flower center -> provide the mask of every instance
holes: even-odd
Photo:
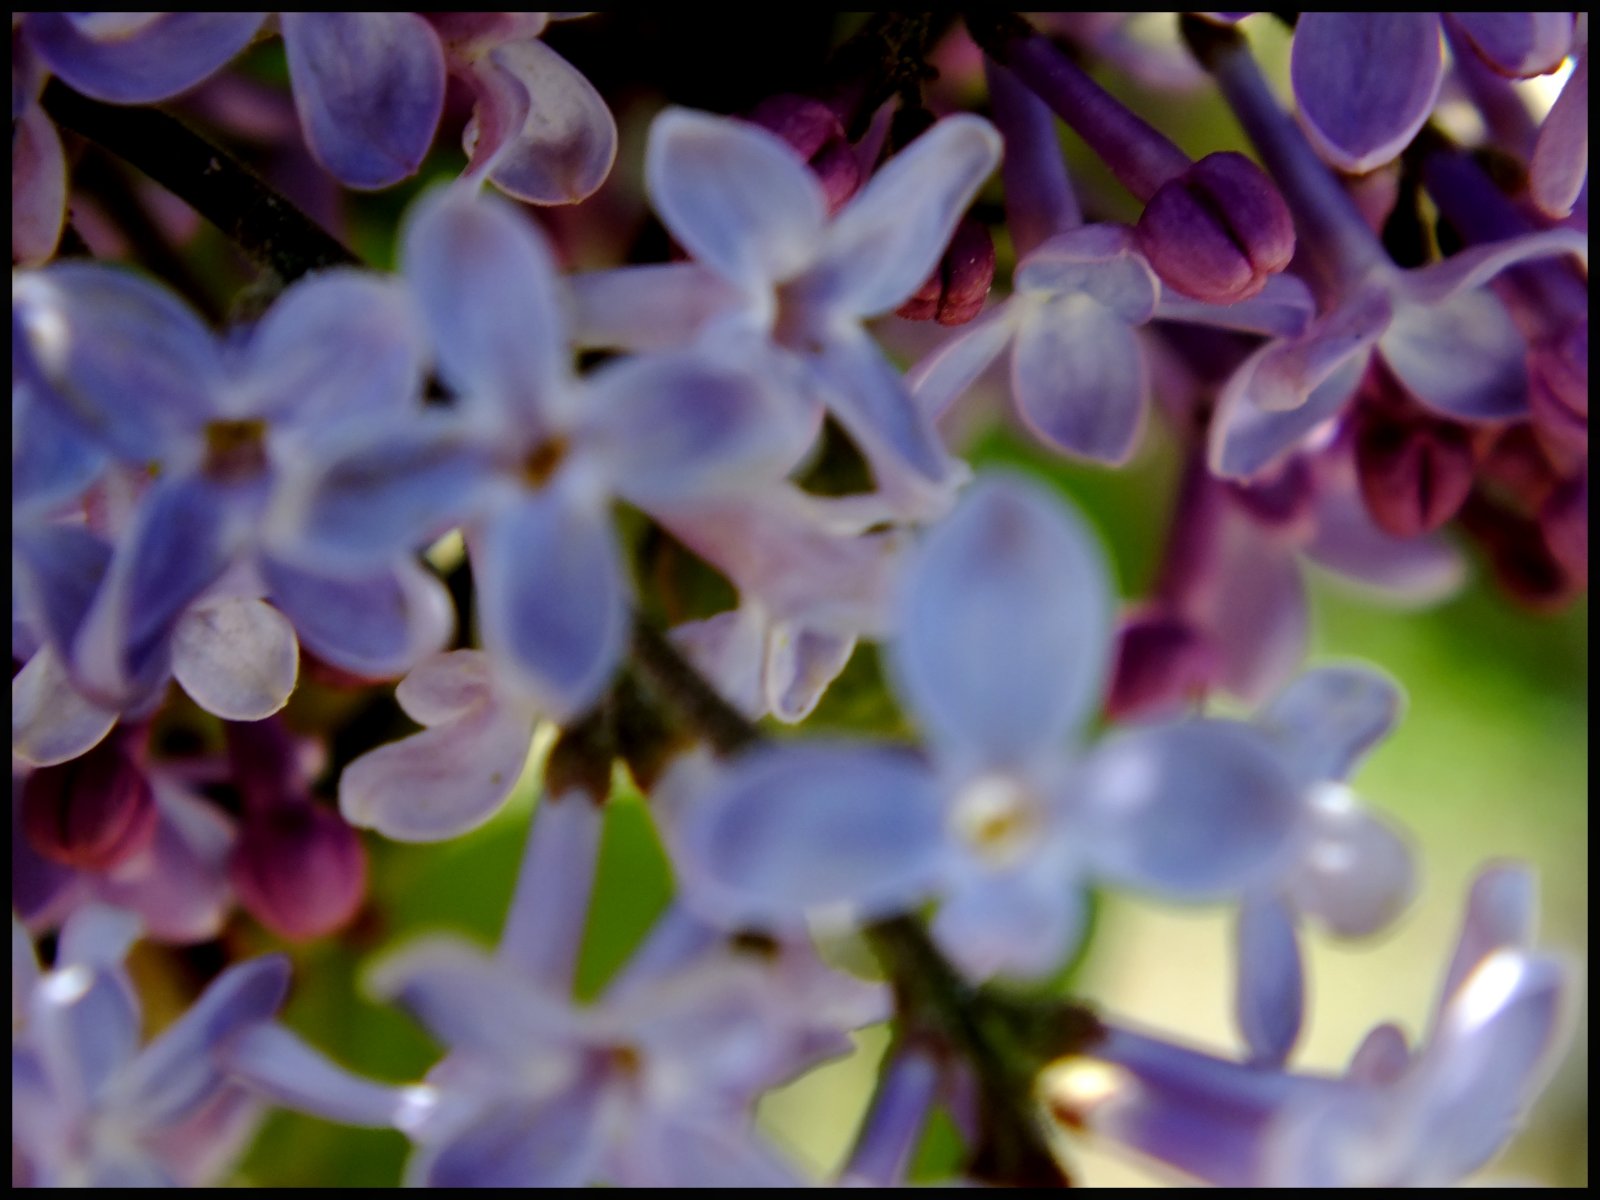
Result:
[[[521,465],[522,476],[525,483],[532,488],[541,488],[546,485],[567,456],[569,446],[565,438],[553,437],[541,441],[534,445],[524,458]]]
[[[1037,798],[1023,783],[1008,774],[983,775],[966,786],[957,796],[950,814],[952,828],[980,858],[994,866],[1009,865],[1018,861],[1035,841],[1041,825]]]
[[[213,420],[205,428],[205,456],[203,470],[208,477],[220,481],[234,481],[263,473],[267,467],[265,436],[267,428],[266,422],[260,419],[240,419],[236,420]]]

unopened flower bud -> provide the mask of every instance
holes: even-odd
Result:
[[[1246,157],[1233,151],[1207,155],[1154,193],[1136,227],[1142,251],[1161,278],[1180,293],[1209,303],[1230,304],[1257,294],[1270,276],[1285,269],[1293,255],[1295,243],[1293,219],[1281,194],[1264,172]]]
[[[1204,634],[1184,619],[1155,612],[1126,619],[1119,635],[1116,663],[1106,707],[1107,715],[1113,720],[1136,719],[1169,713],[1187,706],[1205,695],[1217,680],[1221,665],[1219,656]]]
[[[73,868],[105,872],[148,846],[155,832],[157,815],[152,789],[143,771],[114,738],[69,762],[36,770],[24,784],[22,803],[23,830],[30,844],[41,856]]]
[[[1573,577],[1587,583],[1588,500],[1587,475],[1586,469],[1582,474],[1565,482],[1552,491],[1540,513],[1539,520],[1546,544],[1552,554]]]
[[[813,98],[792,94],[779,94],[763,100],[749,116],[749,120],[764,127],[785,141],[805,159],[823,187],[830,215],[837,212],[860,187],[861,167],[838,115],[830,106]]]
[[[950,244],[933,274],[896,312],[900,316],[913,320],[935,320],[942,325],[959,325],[969,322],[980,313],[993,281],[995,258],[992,238],[986,226],[968,215],[957,225]]]
[[[1553,553],[1538,522],[1490,501],[1480,493],[1474,493],[1461,511],[1461,526],[1482,546],[1498,583],[1514,598],[1528,607],[1541,612],[1557,612],[1568,604],[1582,584]]]
[[[1368,512],[1382,529],[1398,537],[1410,538],[1438,529],[1460,510],[1474,484],[1474,461],[1468,436],[1458,427],[1440,422],[1399,423],[1379,417],[1366,422],[1357,437],[1356,458],[1360,487]]]
[[[1576,469],[1587,461],[1588,355],[1587,322],[1582,322],[1561,337],[1531,345],[1526,361],[1529,381],[1528,404],[1534,431],[1550,459],[1565,469]]]
[[[247,815],[228,871],[243,906],[271,931],[292,941],[326,935],[351,921],[364,898],[367,872],[366,853],[357,833],[336,814],[310,802],[285,803],[268,811]]]

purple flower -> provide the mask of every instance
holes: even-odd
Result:
[[[1527,870],[1509,864],[1486,867],[1473,884],[1462,929],[1429,1033],[1414,1050],[1396,1025],[1377,1025],[1356,1051],[1344,1076],[1335,1078],[1234,1063],[1117,1027],[1091,1053],[1098,1063],[1066,1067],[1052,1087],[1051,1105],[1063,1119],[1218,1186],[1340,1186],[1435,1187],[1455,1184],[1490,1161],[1502,1148],[1547,1080],[1570,1031],[1575,979],[1563,958],[1531,949],[1535,882]]]
[[[1124,732],[1083,753],[1061,745],[1100,697],[1112,605],[1104,565],[1088,533],[1055,503],[1022,481],[995,477],[976,486],[926,540],[902,577],[890,663],[896,688],[920,723],[930,762],[885,746],[818,743],[757,749],[676,809],[668,830],[687,899],[713,918],[734,925],[793,930],[807,915],[866,921],[904,910],[930,895],[943,898],[932,929],[946,952],[973,975],[1041,975],[1057,965],[1077,942],[1082,916],[1078,888],[1092,880],[1119,883],[1185,900],[1229,896],[1275,874],[1298,828],[1293,786],[1266,740],[1247,726],[1207,720]]]
[[[14,1146],[24,1178],[36,1186],[195,1186],[208,1180],[200,1173],[214,1149],[195,1135],[216,1137],[226,1109],[239,1106],[218,1056],[223,1047],[242,1031],[273,1016],[288,987],[288,961],[280,956],[260,957],[230,968],[214,980],[189,1010],[148,1045],[140,1048],[140,1013],[131,981],[121,964],[129,943],[138,935],[137,921],[115,910],[91,906],[74,915],[63,928],[55,967],[41,973],[25,934],[13,924],[14,1092]]]

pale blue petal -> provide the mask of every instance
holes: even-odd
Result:
[[[206,711],[230,721],[259,721],[280,710],[287,702],[297,680],[299,655],[294,629],[276,608],[249,597],[221,597],[191,605],[175,627],[173,645],[172,673],[188,695]]]
[[[967,113],[938,120],[930,129],[887,162],[837,216],[824,236],[820,257],[805,275],[805,296],[832,311],[866,317],[886,312],[901,304],[924,282],[943,254],[959,220],[1000,159],[1003,140],[987,121]]]
[[[1298,407],[1275,410],[1259,404],[1260,392],[1243,382],[1270,348],[1247,360],[1221,394],[1211,424],[1208,443],[1208,463],[1213,473],[1224,478],[1246,480],[1269,471],[1302,446],[1326,421],[1342,412],[1360,385],[1370,361],[1370,347],[1359,347],[1304,397]]]
[[[189,89],[222,67],[250,43],[266,17],[266,13],[196,12],[159,13],[124,36],[95,36],[67,13],[37,12],[27,14],[26,29],[29,42],[54,72],[84,95],[116,104],[145,104],[167,99]]]
[[[813,710],[827,687],[843,670],[857,644],[854,637],[781,624],[772,630],[767,650],[764,678],[767,708],[775,718],[789,724],[799,723]]]
[[[626,267],[575,274],[567,279],[573,302],[573,340],[578,346],[638,352],[677,349],[688,345],[712,317],[742,308],[747,298],[710,268],[691,262]]]
[[[139,1043],[139,1009],[130,983],[120,967],[97,964],[75,963],[47,973],[32,993],[27,1021],[28,1040],[36,1050],[54,1091],[72,1110],[81,1112],[95,1102],[108,1083],[131,1062]]]
[[[1103,553],[1079,518],[1041,488],[1014,477],[988,477],[975,484],[952,515],[933,529],[903,575],[899,601],[901,635],[890,645],[890,667],[929,744],[953,756],[972,754],[996,763],[1017,763],[1056,746],[1090,714],[1104,686],[1112,635],[1112,591]]]
[[[416,172],[431,145],[443,106],[446,76],[443,49],[433,27],[416,12],[299,12],[280,16],[294,100],[312,155],[346,186],[363,189],[384,188]]]
[[[1316,315],[1316,303],[1307,285],[1293,274],[1281,273],[1268,278],[1258,294],[1230,305],[1216,305],[1190,299],[1164,290],[1154,315],[1156,319],[1177,321],[1274,337],[1297,337],[1304,333]]]
[[[1527,864],[1502,860],[1483,867],[1471,883],[1462,928],[1442,985],[1438,1006],[1441,1011],[1449,1004],[1467,977],[1480,963],[1496,951],[1521,949],[1532,944],[1538,912],[1538,888],[1536,875]]]
[[[388,678],[403,674],[423,658],[440,650],[452,634],[456,618],[448,591],[438,577],[407,559],[360,579],[335,579],[308,572],[276,559],[263,557],[259,564],[273,604],[290,620],[302,644],[323,660],[363,677]]]
[[[1131,730],[1105,740],[1089,756],[1077,785],[1085,808],[1084,841],[1098,872],[1111,880],[1178,899],[1204,900],[1238,893],[1279,875],[1304,832],[1299,792],[1266,737],[1247,725],[1215,720],[1197,720],[1179,724]]]
[[[61,658],[67,656],[105,576],[113,553],[110,544],[78,525],[14,527],[12,560],[14,608]]]
[[[274,1103],[346,1125],[380,1128],[389,1127],[420,1099],[420,1090],[387,1086],[353,1075],[305,1043],[298,1035],[277,1023],[266,1022],[248,1027],[221,1049],[221,1062],[232,1079],[271,1099]]]
[[[1220,657],[1221,683],[1230,693],[1251,704],[1261,703],[1281,687],[1304,662],[1310,631],[1309,602],[1302,571],[1290,547],[1237,512],[1226,514],[1213,584],[1203,600],[1202,620]]]
[[[38,390],[35,400],[54,405],[86,435],[125,460],[141,465],[165,458],[174,437],[195,436],[214,412],[224,373],[214,337],[197,316],[171,293],[127,271],[95,263],[61,263],[39,272],[18,274],[13,283],[14,308],[28,341],[33,362],[49,386]]]
[[[472,1119],[440,1142],[424,1148],[408,1168],[408,1180],[416,1185],[440,1188],[520,1188],[542,1187],[577,1188],[596,1181],[603,1143],[601,1139],[604,1091],[589,1080],[581,1080],[561,1093],[540,1100],[506,1099],[483,1107]]]
[[[1375,669],[1358,665],[1318,667],[1302,674],[1261,713],[1258,723],[1280,743],[1297,778],[1308,785],[1319,780],[1344,780],[1399,721],[1405,698],[1395,681]]]
[[[783,1160],[756,1130],[724,1119],[709,1118],[691,1119],[686,1114],[663,1113],[635,1130],[617,1154],[617,1186],[634,1188],[737,1189],[804,1187],[808,1181],[792,1166]]]
[[[1019,875],[988,875],[975,872],[964,885],[947,896],[930,928],[943,951],[970,980],[983,981],[997,974],[1022,979],[1040,979],[1061,967],[1078,944],[1087,916],[1084,892],[1066,872],[1043,873],[1036,871]]]
[[[867,921],[904,910],[929,893],[939,870],[944,840],[940,805],[929,771],[908,756],[874,747],[812,743],[761,749],[738,762],[685,813],[672,838],[686,903],[726,926],[799,930],[807,914],[819,911],[836,918],[846,909],[854,920]]]
[[[1235,1005],[1236,1019],[1256,1066],[1282,1067],[1299,1035],[1304,1012],[1304,976],[1297,936],[1290,913],[1280,901],[1265,897],[1249,897],[1241,904],[1236,932],[1237,973]]]
[[[1126,462],[1137,445],[1148,406],[1149,379],[1140,342],[1132,326],[1120,315],[1083,293],[1053,299],[1031,310],[1021,322],[1013,352],[1011,382],[1018,411],[1029,428],[1047,444],[1064,453],[1114,465]]]
[[[1161,290],[1159,280],[1137,248],[1134,232],[1124,225],[1094,224],[1060,234],[1043,243],[1018,265],[1015,282],[1017,290],[1059,297],[1081,293],[1120,316],[1128,325],[1142,324],[1153,317]]]
[[[1404,911],[1416,894],[1418,882],[1413,852],[1408,840],[1375,814],[1365,809],[1344,787],[1323,784],[1309,793],[1311,828],[1305,853],[1284,881],[1286,895],[1298,911],[1319,921],[1333,934],[1344,937],[1366,936],[1391,925]]]
[[[74,759],[101,742],[119,720],[117,710],[97,705],[76,693],[59,658],[49,646],[41,647],[13,678],[12,693],[13,715],[13,755],[34,766],[50,766]]]
[[[1009,345],[1019,322],[1028,309],[1014,300],[992,308],[967,325],[907,372],[905,381],[919,409],[931,419],[937,420],[972,386]]]
[[[442,377],[470,403],[489,407],[528,438],[567,417],[562,394],[571,369],[554,262],[541,234],[529,219],[505,201],[456,187],[434,192],[412,208],[402,233],[401,264],[422,305]]]
[[[247,1027],[270,1019],[286,998],[290,976],[289,960],[276,954],[255,958],[228,968],[209,985],[199,999],[140,1053],[135,1063],[117,1082],[116,1099],[140,1125],[153,1129],[172,1124],[195,1110],[226,1082],[218,1052],[228,1039]]]
[[[487,520],[471,544],[482,641],[496,665],[551,718],[563,721],[585,712],[599,698],[624,654],[629,588],[607,512],[598,504],[570,493],[559,484],[517,500]]]
[[[651,127],[645,162],[646,187],[655,209],[673,236],[697,259],[730,281],[748,288],[763,288],[785,280],[812,261],[823,233],[827,208],[821,186],[797,155],[783,140],[754,124],[671,107],[657,117]]]
[[[244,378],[240,385],[250,415],[286,421],[324,437],[327,430],[349,421],[397,420],[406,415],[409,403],[418,397],[426,358],[426,338],[413,299],[398,281],[351,270],[332,270],[309,276],[286,291],[253,329],[242,363]]]
[[[1493,421],[1526,416],[1528,383],[1524,361],[1529,348],[1504,305],[1491,291],[1481,289],[1464,291],[1431,305],[1397,303],[1392,323],[1377,344],[1385,363],[1414,398],[1444,416],[1465,421]]]

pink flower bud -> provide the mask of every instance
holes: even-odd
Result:
[[[1155,612],[1127,618],[1120,632],[1116,662],[1106,708],[1107,715],[1114,720],[1142,718],[1174,712],[1199,700],[1214,685],[1222,669],[1219,655],[1204,634],[1182,618]]]
[[[1400,538],[1414,537],[1438,529],[1458,512],[1473,487],[1475,465],[1468,435],[1456,425],[1433,421],[1403,423],[1376,416],[1365,422],[1356,439],[1356,460],[1360,487],[1368,512],[1382,529]]]
[[[1260,168],[1238,152],[1219,152],[1207,156],[1159,188],[1150,200],[1137,226],[1141,249],[1162,280],[1182,294],[1210,303],[1230,304],[1257,294],[1270,276],[1285,269],[1294,253],[1295,235],[1292,217],[1278,189]]]
[[[828,104],[808,97],[792,94],[779,94],[763,100],[747,118],[772,132],[789,144],[805,159],[823,187],[830,215],[836,213],[854,194],[861,184],[861,168],[838,115]]]
[[[980,313],[993,281],[995,258],[992,238],[986,226],[968,216],[957,225],[950,244],[933,274],[896,312],[900,316],[913,320],[935,320],[942,325],[959,325],[969,322]]]
[[[24,784],[22,803],[23,828],[30,844],[41,856],[70,867],[96,872],[108,870],[147,847],[155,833],[157,813],[152,790],[143,770],[130,757],[116,739],[110,739],[70,762],[36,770]]]
[[[327,934],[350,922],[364,899],[367,871],[366,853],[357,833],[336,814],[309,802],[287,803],[268,811],[246,815],[229,868],[231,879],[244,907],[271,931],[289,940],[303,940]]]
[[[1540,513],[1539,520],[1546,544],[1552,554],[1573,577],[1587,584],[1588,499],[1586,469],[1582,474],[1559,485],[1549,496]]]

